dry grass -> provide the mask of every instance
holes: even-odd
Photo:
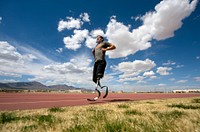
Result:
[[[84,131],[91,132],[113,132],[117,131],[121,132],[128,131],[134,131],[141,132],[139,131],[158,132],[164,132],[173,131],[177,132],[182,131],[200,131],[200,98],[181,98],[177,99],[154,100],[144,101],[138,101],[126,102],[112,103],[97,105],[79,106],[73,107],[55,108],[34,110],[12,111],[4,111],[0,112],[0,132],[8,132],[12,131],[19,132],[27,132],[32,131],[39,132],[43,131],[54,132],[86,132]]]

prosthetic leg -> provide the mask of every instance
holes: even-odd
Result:
[[[96,90],[98,94],[99,95],[92,99],[86,99],[89,101],[94,101],[98,100],[101,95],[101,93],[99,89],[101,89],[105,88],[105,93],[103,97],[104,98],[106,98],[108,94],[108,87],[106,86],[101,86],[100,81],[100,80],[98,77],[97,80],[95,91]]]

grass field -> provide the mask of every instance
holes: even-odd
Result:
[[[200,98],[195,98],[186,98],[170,99],[137,101],[121,102],[116,103],[100,104],[84,106],[67,107],[59,108],[56,107],[47,109],[30,110],[12,111],[0,111],[0,132],[33,132],[31,131],[41,132],[45,131],[52,132],[126,132],[134,132],[132,131],[141,132],[200,132]]]

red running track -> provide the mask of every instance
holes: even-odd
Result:
[[[156,99],[177,98],[198,97],[200,97],[200,94],[189,94],[183,93],[185,94],[181,94],[165,93],[167,94],[161,93],[145,93],[141,94],[129,93],[123,93],[119,94],[115,93],[109,93],[109,94],[106,99],[101,98],[98,100],[93,102],[87,101],[87,98],[93,98],[98,94],[85,94],[57,93],[0,93],[0,111],[13,110],[19,110],[34,109],[47,108],[58,107],[75,106],[86,105],[103,103],[114,102],[130,101],[143,100]]]

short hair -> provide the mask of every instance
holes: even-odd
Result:
[[[96,36],[99,37],[104,41],[104,37],[100,35]]]

